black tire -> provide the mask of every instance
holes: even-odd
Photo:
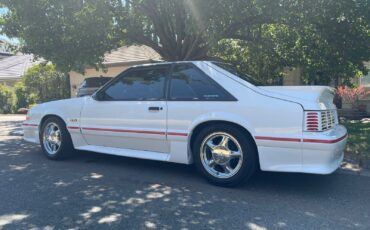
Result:
[[[47,119],[46,119],[42,124],[40,132],[40,141],[41,147],[43,152],[46,157],[52,160],[59,160],[67,158],[71,156],[75,152],[71,138],[69,133],[64,122],[60,118],[56,117],[51,117]],[[44,143],[43,139],[44,131],[45,133],[45,128],[52,124],[56,124],[57,126],[60,130],[60,145],[55,153],[51,154],[48,150]]]
[[[233,187],[245,182],[254,174],[258,166],[258,156],[256,148],[251,137],[244,132],[238,128],[231,125],[219,124],[205,127],[198,133],[193,144],[192,149],[193,156],[195,164],[197,168],[204,177],[211,183],[219,186],[228,187]],[[202,162],[201,151],[202,145],[206,140],[210,136],[215,133],[225,133],[233,137],[237,141],[241,148],[243,156],[241,162],[241,166],[235,174],[228,178],[219,178],[215,176],[208,172]]]

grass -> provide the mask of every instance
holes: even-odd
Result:
[[[346,155],[350,156],[370,158],[370,119],[364,119],[360,121],[346,121],[341,123],[347,128],[349,136],[348,135],[348,140],[346,148]]]

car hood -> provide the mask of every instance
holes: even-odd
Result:
[[[335,105],[333,104],[334,94],[334,89],[330,87],[326,86],[266,86],[262,87],[257,87],[259,88],[271,96],[278,97],[282,99],[291,101],[296,102],[302,105],[305,110],[316,110],[335,109]]]
[[[83,102],[86,100],[82,97],[77,97],[75,98],[71,98],[58,100],[47,102],[40,104],[42,106],[56,106],[63,105],[63,106],[68,104],[69,105],[78,103],[79,105],[82,101]]]

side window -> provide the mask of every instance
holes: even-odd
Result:
[[[225,101],[236,100],[234,98],[208,76],[192,64],[177,64],[174,68],[171,77],[170,88],[170,92],[169,94],[170,100],[176,100],[189,101],[193,100],[210,101]]]
[[[165,85],[167,69],[167,66],[162,68],[148,69],[143,69],[133,70],[127,73],[123,76],[119,78],[106,88],[104,92],[104,100],[134,100],[160,100],[164,99]]]

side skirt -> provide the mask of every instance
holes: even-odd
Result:
[[[135,158],[146,159],[162,161],[169,161],[170,155],[166,153],[155,152],[138,150],[126,149],[108,147],[100,146],[88,145],[84,145],[86,146],[81,146],[76,148],[76,149],[81,150],[94,152],[113,155],[129,157]]]

